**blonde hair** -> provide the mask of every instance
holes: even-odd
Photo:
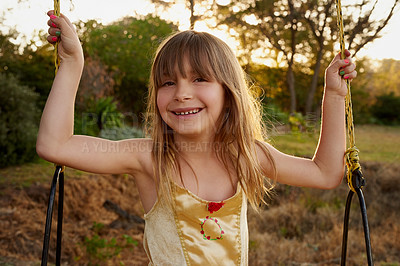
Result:
[[[272,185],[268,178],[264,177],[262,167],[257,157],[256,144],[261,148],[271,163],[272,168],[275,173],[275,164],[266,146],[262,144],[266,137],[262,124],[260,104],[252,94],[246,80],[245,74],[233,52],[226,43],[210,34],[202,32],[185,31],[171,35],[160,45],[155,55],[150,76],[148,103],[146,119],[146,132],[153,140],[153,148],[152,152],[156,182],[158,189],[158,197],[170,201],[171,183],[173,175],[181,175],[178,159],[179,153],[175,144],[171,128],[163,121],[157,107],[157,90],[162,86],[162,76],[176,77],[176,68],[184,78],[185,77],[184,60],[188,60],[193,71],[206,79],[211,77],[221,84],[225,91],[225,104],[227,108],[225,113],[221,113],[218,123],[214,143],[218,145],[215,152],[230,174],[228,166],[232,164],[235,168],[239,184],[243,189],[251,205],[256,209],[264,199],[264,195],[269,195]]]

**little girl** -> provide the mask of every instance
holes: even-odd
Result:
[[[172,35],[161,44],[155,55],[151,71],[148,102],[147,131],[149,138],[115,141],[73,134],[74,116],[74,102],[84,63],[81,45],[73,26],[65,16],[56,17],[50,10],[48,42],[53,43],[59,41],[59,54],[61,63],[43,112],[37,142],[37,152],[42,158],[55,163],[95,173],[129,174],[134,177],[145,213],[145,225],[144,246],[151,265],[248,265],[247,201],[256,209],[275,182],[298,186],[331,189],[340,184],[344,170],[345,135],[344,100],[347,90],[345,80],[356,78],[356,71],[347,51],[345,61],[337,55],[326,70],[324,91],[321,136],[313,159],[305,159],[283,154],[265,142],[259,105],[252,95],[246,82],[244,73],[231,49],[223,42],[210,34],[192,31],[185,31]],[[110,147],[106,152],[103,147]]]

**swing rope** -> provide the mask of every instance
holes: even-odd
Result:
[[[362,188],[365,184],[365,180],[362,173],[359,161],[358,149],[356,148],[352,106],[351,97],[350,81],[346,80],[347,88],[347,94],[345,98],[345,106],[347,126],[347,132],[349,143],[349,147],[346,151],[345,155],[347,168],[346,176],[348,185],[350,189],[346,202],[344,221],[342,245],[341,265],[345,266],[346,262],[347,242],[348,234],[348,227],[351,202],[354,193],[357,193],[359,200],[363,223],[368,265],[373,265],[372,252],[368,222],[367,217],[366,205],[362,191]],[[337,14],[337,22],[339,30],[339,38],[340,42],[341,58],[345,59],[345,53],[344,30],[342,12],[341,0],[336,0]]]
[[[50,190],[47,213],[46,218],[44,238],[43,245],[41,266],[46,266],[48,259],[49,244],[51,231],[53,208],[55,199],[56,187],[58,182],[59,186],[58,197],[57,229],[56,246],[56,265],[59,266],[61,261],[61,248],[62,232],[63,212],[64,190],[64,173],[65,167],[60,165],[55,165],[55,170]],[[58,42],[56,42],[54,48],[54,53],[55,75],[57,74],[60,63],[60,59],[58,55]],[[60,16],[60,0],[54,0],[54,15]]]
[[[54,49],[54,57],[55,71],[55,75],[57,74],[59,66],[60,66],[60,59],[58,53],[58,45],[59,41],[58,40],[55,44]],[[54,15],[56,16],[60,16],[60,0],[54,0]]]

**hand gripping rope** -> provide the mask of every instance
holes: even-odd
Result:
[[[347,80],[347,94],[345,100],[347,131],[350,148],[347,149],[345,156],[346,156],[347,174],[346,174],[348,185],[350,189],[346,202],[344,221],[342,246],[341,265],[346,265],[347,240],[348,236],[348,227],[351,202],[354,193],[357,193],[359,200],[363,223],[368,265],[373,265],[372,253],[366,207],[364,197],[362,192],[362,188],[365,184],[359,161],[358,150],[355,145],[355,139],[353,117],[351,97],[350,82],[351,81]],[[339,31],[340,46],[342,59],[345,59],[344,51],[345,53],[344,32],[343,21],[341,4],[341,0],[336,0],[337,12],[337,20]]]
[[[48,205],[45,227],[44,239],[43,244],[42,257],[41,266],[47,265],[48,256],[49,244],[51,229],[53,209],[55,197],[57,182],[59,183],[58,202],[58,214],[57,229],[56,252],[56,265],[59,266],[61,259],[61,248],[62,232],[63,210],[64,186],[64,166],[56,165],[56,167],[51,186]],[[58,68],[60,64],[60,59],[58,55],[58,41],[55,45],[54,53],[55,63],[55,74],[57,74]],[[60,14],[60,0],[54,0],[54,15],[59,16]]]

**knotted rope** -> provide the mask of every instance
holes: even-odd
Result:
[[[361,189],[365,184],[365,180],[362,173],[359,161],[358,149],[356,148],[352,105],[351,96],[350,81],[346,79],[347,89],[347,94],[345,98],[345,105],[347,128],[347,132],[349,144],[349,148],[346,150],[345,154],[347,169],[346,178],[347,176],[347,182],[350,189],[346,202],[343,233],[341,261],[341,265],[345,266],[346,262],[347,243],[348,231],[348,227],[350,212],[351,201],[354,194],[356,192],[359,199],[363,223],[368,265],[373,265],[372,252],[366,208],[364,197]],[[336,0],[337,12],[337,22],[339,30],[339,35],[341,55],[341,59],[345,59],[345,53],[344,30],[342,12],[341,0]]]
[[[347,172],[347,181],[350,188],[355,193],[355,188],[353,185],[353,172],[358,170],[361,174],[361,166],[359,162],[359,158],[358,151],[355,144],[355,134],[354,129],[353,114],[351,96],[350,80],[346,80],[347,88],[347,94],[345,98],[345,104],[347,127],[347,131],[349,146],[345,154],[346,158]],[[344,30],[342,13],[341,0],[336,0],[337,8],[337,20],[339,31],[340,48],[341,52],[341,58],[344,59],[345,57],[345,51]]]

